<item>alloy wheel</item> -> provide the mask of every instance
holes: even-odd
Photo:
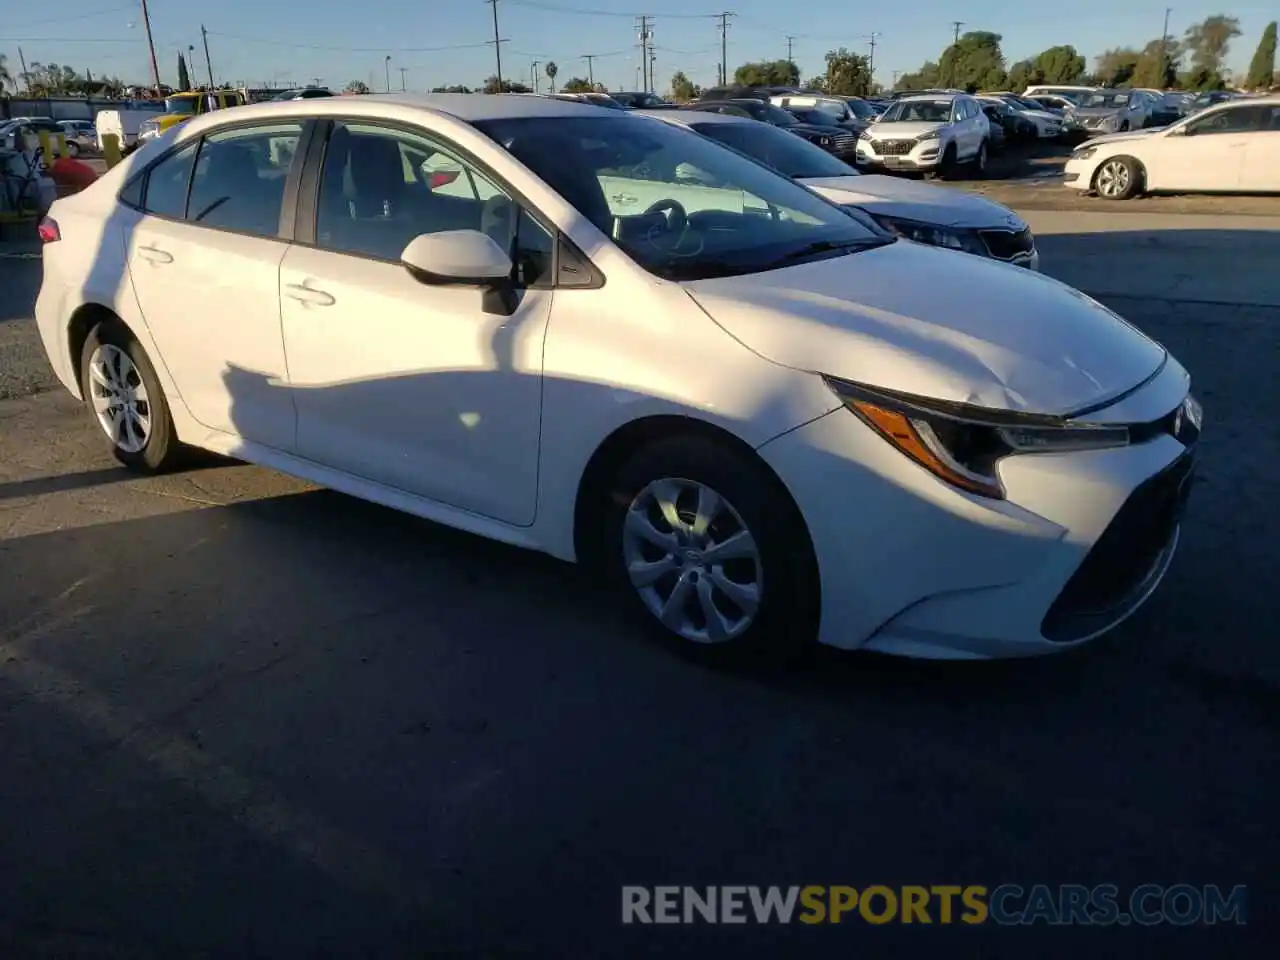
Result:
[[[649,483],[633,498],[625,516],[623,535],[623,559],[628,577],[643,603],[660,622],[680,637],[699,644],[725,643],[742,635],[755,622],[762,598],[763,572],[757,541],[733,505],[707,485],[686,479],[666,478]]]
[[[125,351],[111,343],[102,343],[94,350],[89,361],[90,398],[99,424],[112,443],[125,453],[138,453],[146,446],[151,434],[151,406],[146,388],[138,369]]]
[[[1115,198],[1123,196],[1129,188],[1131,177],[1131,173],[1126,164],[1116,161],[1108,161],[1099,170],[1096,183],[1098,193],[1104,197]]]

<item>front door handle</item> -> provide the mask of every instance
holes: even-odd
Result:
[[[140,257],[153,263],[163,264],[172,263],[174,259],[170,253],[154,246],[139,246],[138,251]]]
[[[332,295],[324,291],[315,289],[305,285],[290,284],[285,286],[285,295],[301,303],[320,306],[332,306],[336,301]]]

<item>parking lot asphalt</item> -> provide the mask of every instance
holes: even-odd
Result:
[[[81,409],[54,386],[28,317],[40,270],[35,260],[0,259],[0,818],[0,957],[637,956],[655,953],[901,957],[904,950],[964,956],[1260,956],[1276,921],[1280,645],[1270,628],[1280,549],[1276,359],[1280,354],[1280,282],[1274,279],[1275,226],[1159,218],[1124,224],[1074,213],[1036,222],[1047,271],[1073,280],[1168,345],[1190,370],[1207,412],[1202,464],[1178,558],[1158,595],[1114,636],[1074,655],[1012,664],[922,664],[830,652],[782,676],[708,672],[658,651],[571,567],[376,508],[254,467],[210,460],[173,477],[140,480],[115,467]],[[1250,886],[1248,926],[1095,930],[871,927],[859,921],[817,928],[620,926],[621,884],[696,884],[1209,884]]]

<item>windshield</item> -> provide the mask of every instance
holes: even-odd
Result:
[[[1119,109],[1127,106],[1130,94],[1126,91],[1118,92],[1100,92],[1087,94],[1080,99],[1079,105],[1084,108],[1108,108]]]
[[[840,118],[832,113],[818,109],[791,108],[787,111],[800,121],[808,124],[822,126],[827,126],[838,123]]]
[[[859,175],[857,171],[822,149],[802,138],[773,127],[744,123],[712,123],[692,124],[691,129],[728,146],[793,178],[808,178],[854,176]]]
[[[165,114],[191,115],[197,113],[198,96],[188,96],[184,97],[169,97],[164,100],[164,110]]]
[[[788,127],[796,125],[799,121],[788,111],[774,105],[761,102],[753,105],[745,105],[744,107],[754,118],[776,126]]]
[[[749,274],[890,243],[892,239],[815,194],[755,162],[688,130],[661,121],[616,114],[556,119],[552,124],[541,118],[506,118],[478,122],[474,125],[520,160],[647,271],[674,281]]]
[[[881,122],[919,122],[942,123],[949,122],[952,110],[952,100],[899,100],[892,105],[881,118]]]
[[[875,108],[865,101],[856,99],[851,99],[846,101],[847,105],[854,116],[860,119],[868,119],[876,116],[876,112]]]
[[[1007,99],[1023,109],[1027,110],[1044,111],[1045,105],[1034,100],[1030,99],[1012,97]]]

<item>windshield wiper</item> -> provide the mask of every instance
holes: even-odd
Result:
[[[838,241],[826,240],[814,241],[787,253],[766,264],[762,269],[774,269],[817,255],[834,252],[858,252],[886,245],[895,241],[893,237],[871,239]]]

